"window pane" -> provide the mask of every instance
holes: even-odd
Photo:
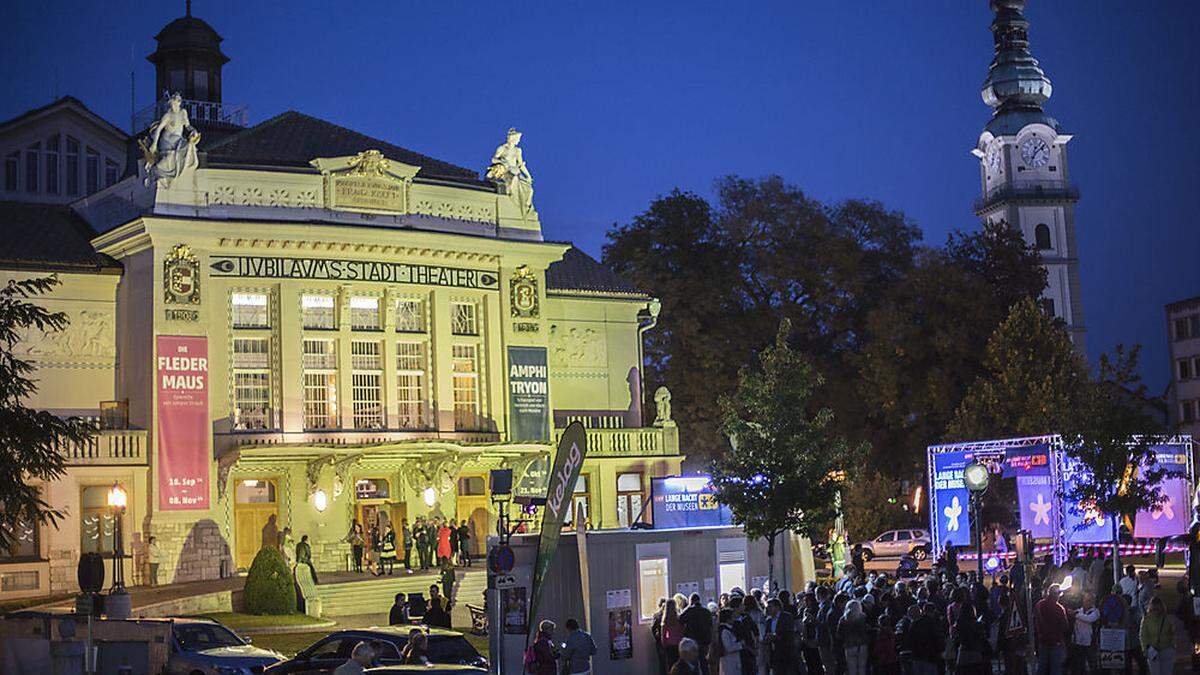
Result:
[[[642,479],[641,474],[635,473],[626,473],[618,475],[617,484],[617,490],[623,492],[638,492],[642,490]]]
[[[273,428],[269,404],[270,400],[270,380],[268,372],[247,372],[234,370],[234,382],[233,423],[236,430],[262,430]]]
[[[471,303],[451,303],[451,323],[452,333],[456,335],[479,335],[478,327],[476,306]]]
[[[37,559],[40,553],[38,543],[38,527],[36,523],[27,523],[23,520],[18,520],[15,527],[9,530],[9,534],[13,539],[14,545],[6,551],[0,548],[0,561],[23,559]]]
[[[25,192],[37,192],[39,188],[40,160],[40,142],[27,149],[25,154],[26,162],[26,173]]]
[[[276,499],[275,487],[273,482],[269,480],[246,479],[237,482],[235,490],[235,498],[237,503],[274,503]]]
[[[116,163],[110,160],[105,160],[105,186],[109,186],[113,185],[117,182],[119,177],[118,166]]]
[[[453,397],[455,421],[455,428],[462,430],[475,430],[480,428],[479,411],[479,379],[475,345],[454,345],[452,349]]]
[[[195,70],[193,73],[193,89],[194,97],[205,101],[208,97],[209,85],[208,72],[204,70]]]
[[[383,416],[381,396],[381,375],[377,373],[371,373],[353,372],[352,377],[352,394],[353,420],[354,428],[361,429],[383,428]]]
[[[304,374],[305,396],[305,429],[320,429],[335,428],[339,426],[338,421],[336,387],[336,373],[306,373]]]
[[[335,329],[336,325],[335,298],[330,295],[304,295],[301,302],[302,306],[302,326],[307,329]]]
[[[7,155],[5,159],[5,191],[18,191],[18,180],[20,160],[20,152],[14,152]]]
[[[56,135],[50,138],[47,142],[46,162],[45,183],[47,192],[51,194],[60,194],[60,189],[59,156],[60,136]]]
[[[79,141],[68,136],[66,144],[66,160],[65,165],[66,181],[66,191],[68,195],[74,196],[79,194]]]
[[[645,620],[650,620],[656,612],[659,600],[669,597],[668,562],[666,558],[654,558],[638,560],[639,578],[639,593],[640,619]]]
[[[268,308],[268,299],[266,294],[244,293],[233,293],[232,298],[232,318],[234,327],[245,328],[264,328],[269,327]]]
[[[352,297],[350,301],[351,317],[351,328],[355,330],[376,330],[380,328],[379,298],[371,297]]]
[[[100,155],[94,150],[87,147],[86,156],[86,188],[88,195],[99,189],[100,179]]]
[[[305,370],[332,370],[337,368],[335,340],[305,339],[303,343],[303,366]]]
[[[423,332],[423,314],[421,310],[421,302],[418,300],[398,300],[396,307],[396,328],[397,332]]]
[[[426,427],[425,416],[425,396],[426,362],[423,342],[399,342],[397,346],[397,382],[398,424],[399,428],[413,429]]]
[[[726,562],[719,565],[719,593],[728,593],[735,588],[746,590],[745,562]]]

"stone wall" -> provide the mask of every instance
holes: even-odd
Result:
[[[348,571],[347,562],[351,553],[351,545],[345,542],[314,542],[310,541],[314,566],[319,571]]]
[[[50,593],[54,594],[78,591],[77,569],[78,563],[78,551],[70,549],[49,550]],[[106,575],[111,573],[111,569],[106,569]]]
[[[220,578],[223,562],[226,575],[232,574],[233,564],[230,545],[221,534],[219,527],[214,521],[205,519],[193,523],[153,521],[149,525],[147,535],[156,537],[158,546],[165,559],[159,571],[159,584],[176,583]]]

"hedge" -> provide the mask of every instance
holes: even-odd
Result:
[[[288,565],[281,552],[276,547],[264,547],[256,555],[249,570],[244,587],[244,605],[247,613],[279,615],[297,613],[297,599],[292,575]]]

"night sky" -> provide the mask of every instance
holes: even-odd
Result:
[[[868,197],[905,212],[937,244],[951,228],[977,228],[970,204],[979,191],[977,162],[969,153],[990,114],[978,93],[993,51],[986,0],[750,2],[260,2],[196,0],[193,11],[225,36],[224,102],[247,104],[253,123],[292,108],[457,164],[482,169],[509,126],[521,128],[546,238],[572,241],[598,256],[607,228],[644,210],[652,199],[677,187],[708,195],[717,176],[778,174],[822,200]],[[1083,195],[1076,215],[1091,358],[1120,342],[1143,344],[1143,373],[1154,394],[1169,381],[1164,304],[1200,294],[1200,228],[1190,207],[1200,186],[1197,164],[1200,3],[1192,1],[1030,0],[1032,50],[1055,85],[1048,109],[1072,133],[1070,169]],[[146,60],[158,29],[183,13],[183,2],[10,1],[0,8],[5,37],[0,46],[0,118],[5,119],[69,93],[121,127],[129,126],[131,48],[139,109],[152,101],[153,70]]]

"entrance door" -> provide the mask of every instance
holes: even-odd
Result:
[[[459,478],[456,502],[456,524],[466,520],[471,531],[471,555],[480,556],[486,544],[485,539],[489,533],[490,513],[489,508],[490,500],[487,490],[487,478],[482,475],[467,475]]]
[[[249,568],[254,558],[264,543],[263,538],[264,528],[270,529],[269,525],[273,524],[276,531],[283,529],[278,523],[278,508],[275,479],[270,479],[238,480],[235,489],[234,520],[235,526],[235,563],[238,568]]]

